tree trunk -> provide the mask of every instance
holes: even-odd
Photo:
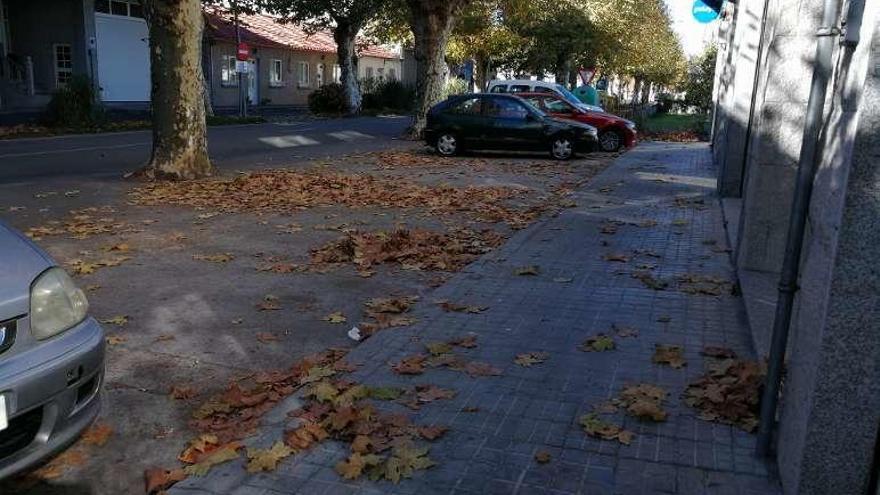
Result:
[[[642,80],[639,76],[634,79],[634,84],[633,91],[631,95],[631,105],[636,106],[638,102],[641,91],[642,85]]]
[[[487,85],[489,78],[489,64],[488,57],[482,54],[479,54],[474,57],[474,79],[477,91],[478,93],[486,90]]]
[[[151,89],[151,99],[153,112],[153,142],[151,159],[143,172],[148,177],[158,179],[192,179],[212,175],[215,171],[208,157],[201,52],[203,21],[201,2],[197,0],[144,0],[143,4],[150,31]]]
[[[337,48],[337,59],[340,66],[341,80],[346,106],[347,114],[356,114],[361,110],[362,98],[357,78],[358,72],[358,65],[356,45],[356,37],[360,28],[350,23],[338,22],[333,32]]]
[[[417,67],[416,89],[417,99],[414,115],[409,133],[411,138],[418,139],[422,137],[428,112],[432,106],[441,100],[444,88],[444,79],[446,71],[445,53],[457,10],[469,0],[446,0],[441,2],[434,0],[406,0],[408,8],[409,21],[414,37],[414,56]]]

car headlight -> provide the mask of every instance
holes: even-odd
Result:
[[[79,289],[70,277],[63,269],[56,267],[46,271],[38,277],[31,287],[30,308],[30,323],[31,331],[35,338],[39,340],[47,339],[63,332],[81,322],[85,319],[88,309],[88,301],[83,291]]]
[[[632,130],[636,130],[636,123],[631,121],[627,121],[625,125],[630,129]]]

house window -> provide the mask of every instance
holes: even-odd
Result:
[[[388,79],[391,80],[397,80],[396,68],[389,68]]]
[[[376,69],[377,75],[377,79],[380,81],[384,81],[384,68],[378,68]]]
[[[221,86],[238,86],[238,79],[236,71],[236,57],[231,55],[222,55],[221,78]]]
[[[95,0],[95,12],[130,17],[143,18],[143,9],[139,1],[113,0]]]
[[[335,64],[333,70],[333,81],[336,83],[341,83],[341,67],[337,64]]]
[[[54,44],[54,51],[55,75],[56,86],[63,86],[70,82],[72,78],[72,49],[70,44]]]
[[[309,65],[308,62],[299,62],[299,76],[298,85],[301,87],[308,87],[310,83]]]
[[[269,83],[271,87],[279,87],[283,86],[283,67],[282,60],[278,59],[271,60],[270,71]]]
[[[367,67],[365,72],[365,76],[367,79],[371,79],[373,76],[373,68],[371,67]]]

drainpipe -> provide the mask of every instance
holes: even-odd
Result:
[[[778,296],[766,377],[761,403],[760,422],[756,447],[756,455],[768,456],[775,426],[778,399],[791,321],[794,298],[797,291],[801,254],[816,170],[820,164],[822,152],[820,140],[827,89],[833,72],[834,43],[841,30],[837,27],[838,17],[838,0],[824,0],[822,23],[816,34],[817,38],[813,75],[796,178],[796,183],[789,222],[785,252],[778,290]]]

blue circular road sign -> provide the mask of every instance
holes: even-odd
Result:
[[[718,3],[705,0],[695,0],[692,9],[692,13],[695,19],[700,23],[710,23],[717,19],[721,13],[717,10],[708,4],[711,3]]]

